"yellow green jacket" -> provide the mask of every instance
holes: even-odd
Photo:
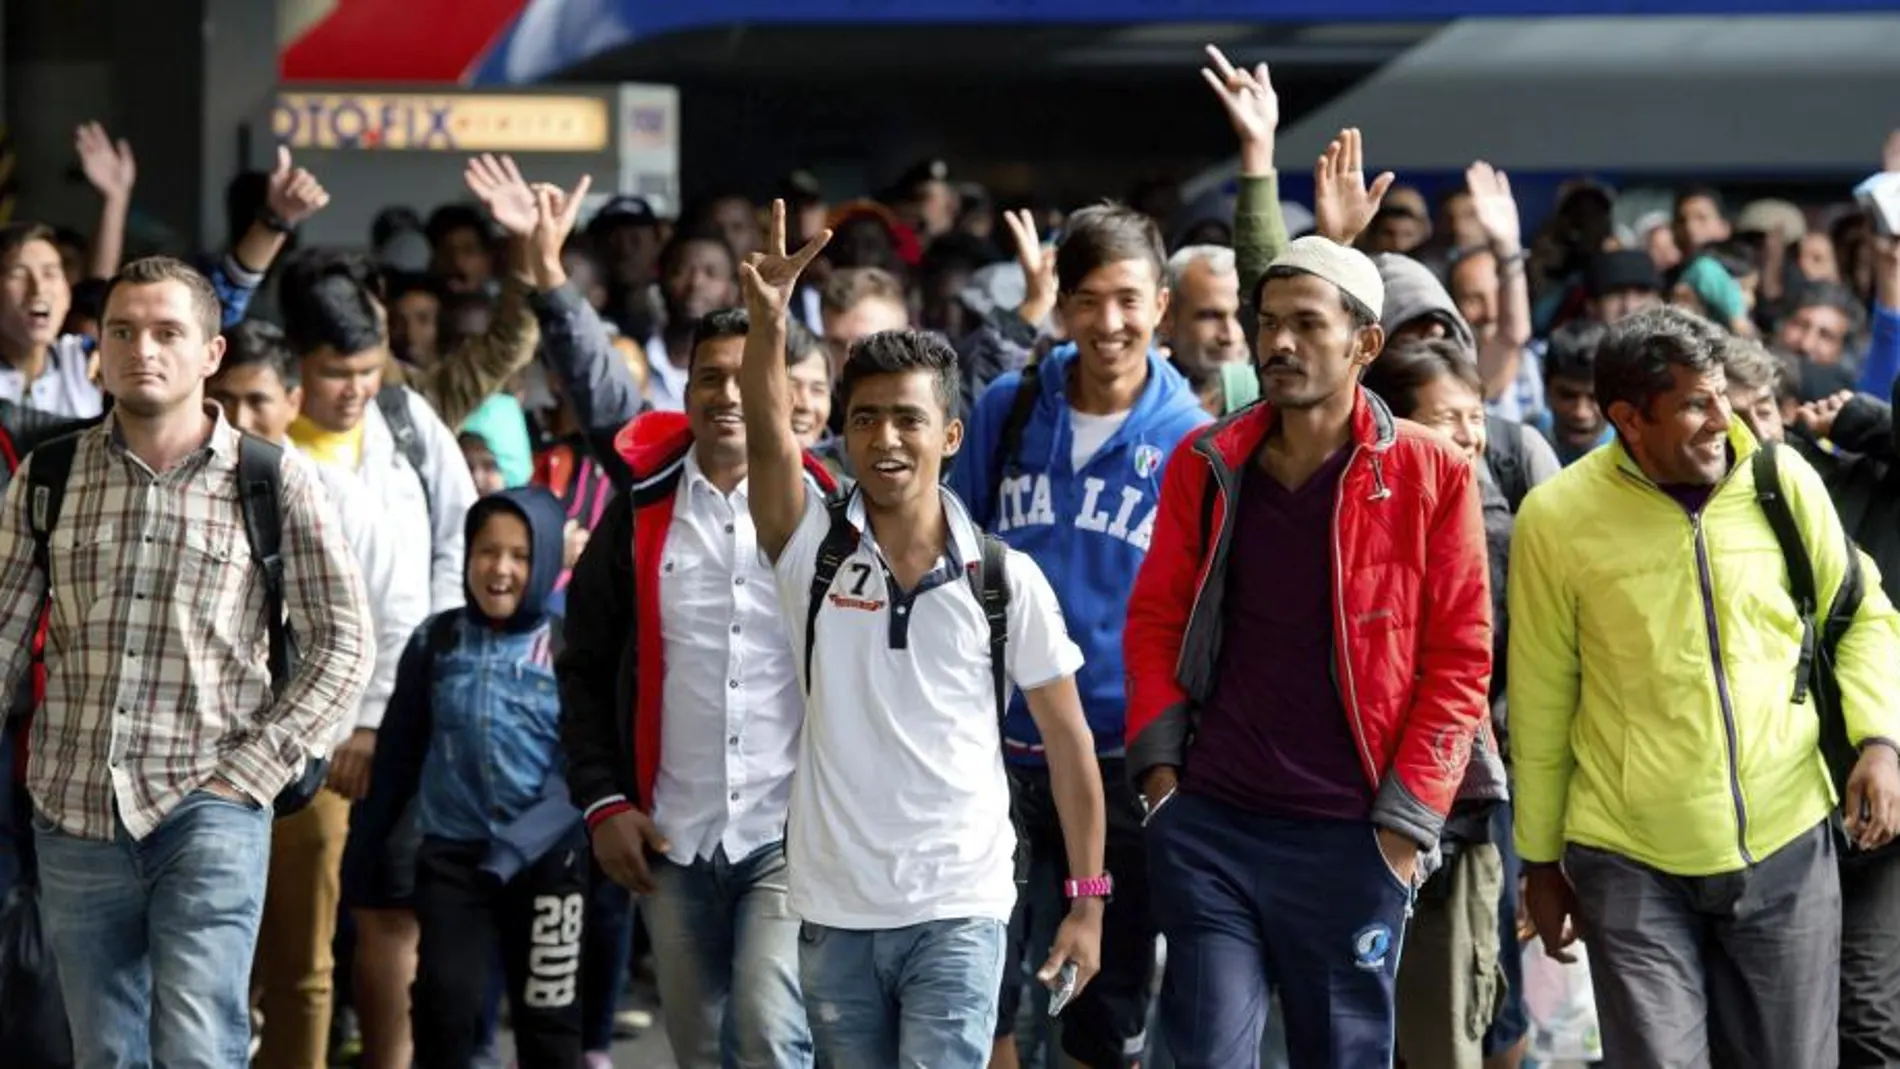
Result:
[[[1697,876],[1735,871],[1774,852],[1826,817],[1835,797],[1818,748],[1818,722],[1812,698],[1798,706],[1792,701],[1801,630],[1778,543],[1757,502],[1750,459],[1759,446],[1738,418],[1729,430],[1735,461],[1696,518],[1646,476],[1619,441],[1599,448],[1529,493],[1515,522],[1509,571],[1508,709],[1515,774],[1515,840],[1525,861],[1558,861],[1566,841],[1608,850],[1671,874]],[[1848,734],[1857,745],[1871,738],[1900,738],[1900,620],[1863,553],[1865,597],[1838,650],[1837,671]],[[1817,473],[1790,448],[1777,456],[1780,482],[1808,546],[1823,611],[1844,577],[1847,547],[1841,524]]]

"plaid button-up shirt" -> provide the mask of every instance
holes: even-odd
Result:
[[[67,834],[97,840],[115,836],[115,813],[133,839],[143,839],[192,791],[219,776],[264,806],[316,755],[327,753],[341,719],[355,710],[371,674],[375,649],[367,602],[356,563],[309,460],[287,451],[280,480],[285,604],[301,657],[297,672],[274,701],[271,693],[264,585],[251,555],[240,508],[237,433],[213,406],[214,427],[206,445],[166,472],[155,472],[123,447],[114,417],[84,433],[77,447],[57,524],[49,540],[52,589],[45,704],[31,724],[28,787],[38,810]],[[29,645],[48,586],[33,561],[28,458],[7,491],[0,529],[0,693],[13,693],[29,663]]]

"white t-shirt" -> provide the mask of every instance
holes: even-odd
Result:
[[[1132,409],[1106,415],[1087,414],[1072,409],[1069,413],[1072,437],[1072,471],[1080,472],[1127,420]]]
[[[954,568],[939,567],[907,598],[900,598],[865,522],[862,500],[854,495],[847,515],[862,533],[857,551],[843,561],[818,620],[806,717],[792,793],[787,841],[791,909],[806,921],[847,930],[888,930],[941,919],[1008,918],[1014,905],[1013,836],[989,657],[989,624],[965,574],[981,561],[979,536],[956,495],[944,490]],[[1032,558],[1012,550],[1005,557],[1009,592],[1007,675],[1018,688],[1035,689],[1076,673],[1083,653],[1069,638],[1054,591]],[[818,494],[808,492],[805,514],[774,569],[800,676],[810,586],[830,516]]]

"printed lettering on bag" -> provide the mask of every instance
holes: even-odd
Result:
[[[578,994],[578,982],[581,959],[581,940],[584,897],[576,893],[567,895],[537,895],[532,902],[535,915],[531,926],[527,981],[524,986],[523,999],[526,1006],[537,1009],[559,1009],[573,1004]]]

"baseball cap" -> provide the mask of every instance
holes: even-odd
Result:
[[[1588,263],[1585,274],[1587,293],[1592,297],[1600,297],[1617,291],[1634,290],[1660,292],[1662,288],[1658,271],[1647,253],[1639,250],[1616,250],[1596,253]]]
[[[587,229],[590,234],[597,233],[612,227],[623,225],[659,227],[660,223],[659,216],[646,198],[630,195],[616,195],[603,204],[588,223]]]

